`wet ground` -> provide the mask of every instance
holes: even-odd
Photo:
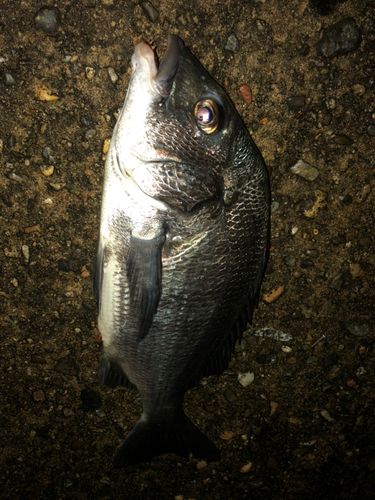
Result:
[[[374,239],[375,99],[375,6],[370,0],[340,2],[324,15],[306,1],[195,1],[190,8],[184,1],[153,0],[155,12],[135,1],[96,0],[60,1],[53,12],[53,2],[0,0],[0,386],[0,499],[80,499],[328,499],[375,498]],[[131,53],[136,42],[145,39],[155,43],[161,55],[167,33],[176,33],[227,91],[260,148],[269,167],[273,206],[270,262],[262,289],[262,299],[241,347],[237,348],[229,369],[219,378],[210,378],[186,395],[185,413],[222,449],[222,461],[209,464],[168,455],[139,466],[114,471],[112,464],[114,452],[141,415],[140,397],[129,391],[98,386],[99,343],[96,339],[96,311],[91,289],[91,270],[97,235],[103,179],[103,146],[111,134],[129,82]],[[334,30],[321,47],[323,31],[344,19],[345,45],[340,44],[340,30]],[[244,83],[252,89],[252,103],[246,105],[236,91]],[[244,388],[237,375],[253,373],[255,379]],[[253,334],[267,327],[273,338]]]

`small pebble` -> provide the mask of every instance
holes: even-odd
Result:
[[[187,26],[187,22],[186,17],[182,14],[178,17],[178,21],[184,26]]]
[[[87,303],[83,303],[83,305],[87,310],[91,311],[95,311],[96,309],[94,305]]]
[[[103,145],[102,151],[105,155],[107,153],[109,149],[110,141],[112,139],[108,138],[106,140],[105,138]]]
[[[52,163],[55,161],[55,157],[53,155],[52,149],[48,146],[47,146],[43,149],[42,154],[43,158],[49,163],[51,164]]]
[[[367,184],[362,188],[363,189],[356,194],[356,199],[358,203],[360,203],[364,202],[367,198],[371,191],[371,187],[370,184]]]
[[[253,121],[252,120],[251,125],[252,130],[256,132],[259,128],[259,123],[257,121]]]
[[[342,273],[338,273],[332,280],[330,284],[328,285],[330,289],[338,290],[340,289],[344,281],[343,279],[343,275]]]
[[[58,96],[54,95],[51,95],[51,91],[44,86],[43,86],[36,89],[35,94],[36,99],[40,100],[41,101],[49,101],[53,102],[58,100]]]
[[[39,364],[46,364],[46,359],[43,357],[36,354],[32,354],[34,355],[31,355],[31,359],[30,359],[32,363]]]
[[[290,170],[295,174],[298,175],[308,181],[313,181],[318,177],[319,173],[318,169],[317,169],[306,162],[304,160],[300,159],[301,160],[298,160],[296,164],[292,166]]]
[[[306,252],[306,254],[312,258],[318,258],[320,254],[318,250],[316,249],[308,249]]]
[[[322,116],[321,123],[323,126],[327,126],[331,123],[332,119],[332,115],[326,111],[325,111]]]
[[[298,111],[302,109],[304,107],[305,103],[305,97],[302,95],[298,96],[296,96],[290,97],[286,99],[286,103],[290,111]]]
[[[238,39],[234,33],[231,33],[228,38],[225,47],[225,49],[231,52],[235,53],[239,51],[240,49],[240,44]]]
[[[250,86],[246,84],[244,84],[239,87],[238,92],[239,96],[243,99],[246,104],[251,104],[252,100],[252,92]]]
[[[90,129],[85,132],[85,138],[86,140],[90,140],[94,138],[96,134],[96,130],[94,129]]]
[[[65,417],[73,416],[74,414],[73,410],[69,408],[64,408],[63,412]]]
[[[89,79],[93,79],[95,75],[95,69],[91,67],[86,67],[85,70],[86,77]]]
[[[284,291],[284,286],[281,286],[277,288],[268,293],[263,296],[263,300],[267,303],[271,303],[278,299],[283,293]]]
[[[148,17],[150,21],[154,23],[158,19],[159,15],[158,11],[155,8],[149,1],[148,1],[140,3],[143,10]]]
[[[220,439],[228,441],[232,439],[234,436],[235,435],[234,432],[230,431],[225,431],[220,434]]]
[[[330,422],[335,422],[336,420],[331,416],[327,410],[322,410],[321,412],[321,416],[325,419]]]
[[[49,184],[55,191],[59,191],[65,187],[65,184],[53,183],[49,183]]]
[[[54,34],[59,27],[61,23],[61,17],[60,13],[58,9],[54,7],[44,7],[40,9],[35,17],[35,27],[37,30],[41,30],[47,34],[50,35]]]
[[[361,426],[364,425],[365,421],[365,419],[363,415],[361,415],[357,417],[355,425],[357,426]]]
[[[360,337],[367,335],[372,331],[373,325],[365,320],[362,320],[358,321],[353,321],[346,324],[346,328],[352,335]]]
[[[309,268],[314,267],[314,262],[310,259],[302,259],[300,263],[300,267],[304,269],[308,269]]]
[[[275,413],[277,409],[279,404],[277,402],[271,401],[270,402],[270,412],[269,416],[271,416]]]
[[[254,376],[255,377],[254,373],[246,372],[248,373],[243,373],[238,375],[238,379],[240,384],[244,387],[246,387],[251,384],[254,380]]]
[[[370,125],[367,127],[367,131],[370,136],[375,136],[375,125]]]
[[[22,184],[24,181],[24,179],[16,174],[15,172],[12,172],[8,175],[9,179],[13,180],[18,183]]]
[[[13,86],[17,83],[16,82],[13,76],[9,73],[5,73],[5,85],[8,86]]]
[[[16,249],[13,246],[11,250],[5,247],[4,249],[4,253],[6,257],[11,258],[19,258],[20,256],[20,255]]]
[[[320,209],[327,205],[327,201],[326,203],[327,193],[317,189],[311,197],[310,195],[306,201],[307,206],[304,210],[304,215],[309,218],[313,218],[317,216]]]
[[[70,271],[69,264],[66,260],[62,259],[59,259],[58,262],[58,269],[59,271],[68,272]]]
[[[224,391],[224,396],[229,403],[232,403],[236,401],[237,399],[237,397],[235,393],[229,388]]]
[[[41,224],[36,224],[36,225],[25,228],[24,229],[24,233],[28,234],[35,233],[35,232],[42,233],[42,231],[40,225]]]
[[[33,397],[34,401],[39,402],[44,402],[46,398],[44,392],[42,390],[38,390],[33,393]]]
[[[199,470],[204,468],[207,467],[207,462],[204,460],[202,460],[198,462],[197,461],[196,468]]]
[[[280,330],[277,330],[271,327],[267,327],[254,331],[252,331],[252,335],[263,338],[268,338],[275,341],[288,342],[292,340],[293,340],[293,336],[289,333],[284,332]]]
[[[297,226],[293,226],[291,229],[291,235],[293,236],[298,232],[298,228]]]
[[[30,262],[29,261],[30,256],[29,247],[26,245],[22,245],[22,252],[26,263]]]
[[[55,166],[51,165],[50,166],[46,168],[47,167],[41,166],[40,169],[43,175],[47,177],[52,175],[54,171],[54,167]]]
[[[315,356],[311,356],[306,360],[306,364],[313,364],[317,362],[318,360],[319,359]]]
[[[341,145],[348,146],[346,145],[351,145],[353,144],[353,140],[351,138],[344,134],[339,134],[335,136],[334,140],[336,144]]]
[[[279,209],[280,204],[278,203],[280,202],[275,201],[274,200],[271,204],[270,210],[271,208],[271,214]]]
[[[288,346],[282,346],[281,349],[284,353],[288,353],[292,352],[292,348]]]
[[[113,84],[117,83],[118,77],[114,69],[115,68],[109,67],[107,70],[109,76]]]
[[[331,390],[332,386],[332,385],[328,383],[324,383],[322,386],[322,392],[325,393]]]
[[[287,252],[283,254],[283,259],[286,265],[290,267],[295,267],[296,263],[296,260],[293,254],[289,252]]]
[[[357,84],[353,86],[353,91],[354,95],[356,95],[360,96],[364,95],[366,90],[364,85],[358,84]]]
[[[317,51],[318,55],[330,58],[340,55],[347,54],[354,51],[359,48],[362,40],[361,34],[353,18],[346,18],[337,23],[327,27],[323,32],[323,36],[317,45]]]
[[[347,387],[352,388],[357,388],[359,387],[357,383],[352,379],[346,382]]]
[[[358,376],[362,376],[366,374],[367,372],[367,370],[362,366],[360,366],[356,371],[356,375]]]
[[[350,272],[351,275],[353,279],[357,279],[358,277],[362,277],[364,274],[364,272],[361,267],[359,263],[351,263],[349,268]]]
[[[81,270],[81,277],[85,279],[90,277],[90,271],[85,267],[87,266],[83,266],[83,268]]]
[[[90,127],[92,128],[95,124],[92,118],[87,116],[81,116],[80,119],[80,123],[84,126],[88,128]]]
[[[299,418],[295,417],[290,417],[289,420],[289,422],[297,425],[301,425],[302,423],[302,422]]]
[[[248,462],[248,463],[244,465],[239,469],[240,473],[244,473],[244,474],[249,472],[253,467],[253,466],[252,462]]]

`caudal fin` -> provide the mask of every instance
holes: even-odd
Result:
[[[140,419],[120,448],[117,453],[114,460],[114,468],[120,468],[150,460],[154,457],[166,453],[172,453],[187,458],[190,450],[195,458],[204,458],[208,461],[217,461],[221,458],[219,449],[184,415],[180,422],[168,424],[151,424]]]

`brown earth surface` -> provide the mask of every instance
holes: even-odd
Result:
[[[56,3],[62,22],[53,34],[35,28],[38,10],[52,1],[0,0],[0,305],[0,499],[26,499],[344,499],[375,498],[374,242],[375,94],[375,7],[372,0],[341,1],[324,17],[305,0],[219,0],[195,2],[152,0],[160,16],[153,22],[139,3],[133,0],[62,0]],[[113,454],[141,415],[140,396],[126,389],[101,387],[97,380],[101,345],[96,339],[96,310],[91,288],[91,270],[97,236],[103,180],[103,143],[111,136],[118,110],[122,106],[130,76],[130,58],[135,44],[142,40],[154,41],[160,55],[168,33],[177,33],[230,96],[264,156],[270,172],[273,207],[270,260],[261,295],[283,286],[283,294],[270,304],[262,300],[228,370],[219,378],[210,377],[186,395],[185,412],[222,450],[222,461],[206,464],[192,458],[188,461],[168,454],[136,467],[113,470]],[[317,54],[316,46],[325,28],[345,18],[353,17],[363,37],[360,47],[348,54],[327,59]],[[317,168],[320,176],[309,182],[289,170],[300,158]],[[289,342],[259,337],[253,333],[266,327],[289,334]],[[253,102],[246,106],[236,90],[244,83],[252,88]],[[225,49],[229,35],[234,32],[241,46],[236,53]],[[299,109],[289,110],[287,97],[305,96]],[[254,372],[254,381],[244,388],[239,382],[238,374]]]

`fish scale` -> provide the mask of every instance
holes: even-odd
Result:
[[[116,454],[114,465],[120,467],[138,463],[168,451],[188,458],[189,450],[196,457],[212,461],[220,459],[220,450],[183,413],[184,394],[204,376],[219,375],[227,366],[236,341],[240,339],[256,305],[268,255],[269,225],[269,186],[266,168],[259,152],[223,89],[213,80],[176,35],[169,35],[167,49],[159,67],[149,43],[137,44],[132,60],[133,70],[126,98],[107,154],[100,229],[94,268],[94,289],[98,298],[98,326],[104,343],[99,373],[101,383],[124,386],[138,391],[142,400],[143,414]]]

